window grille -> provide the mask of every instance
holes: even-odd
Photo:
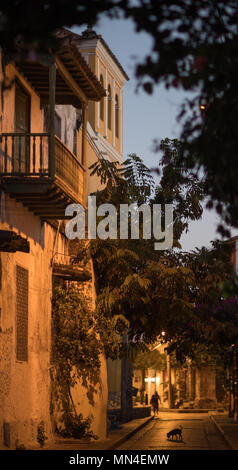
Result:
[[[28,270],[25,269],[19,266],[16,266],[16,359],[19,361],[28,361]]]

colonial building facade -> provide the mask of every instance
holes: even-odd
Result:
[[[70,38],[74,42],[90,68],[106,92],[105,96],[99,101],[90,101],[88,107],[88,118],[87,135],[88,141],[87,158],[88,166],[95,162],[95,152],[98,156],[114,161],[123,162],[123,88],[129,78],[122,66],[105,41],[103,37],[90,29],[88,29],[80,35],[66,31],[65,36]],[[90,177],[88,172],[87,193],[90,194],[95,191],[101,186],[97,176]]]
[[[1,150],[0,159],[1,179],[0,249],[1,265],[0,302],[0,444],[13,449],[19,441],[27,448],[37,444],[37,431],[42,421],[49,445],[54,439],[54,431],[51,402],[51,307],[53,279],[57,277],[78,282],[87,281],[92,303],[96,300],[92,272],[82,278],[82,271],[69,263],[71,259],[69,242],[64,233],[64,219],[66,206],[71,203],[80,203],[86,207],[88,172],[87,151],[91,144],[88,136],[88,109],[92,102],[99,102],[107,96],[104,87],[97,78],[73,42],[64,40],[56,55],[50,54],[33,58],[23,58],[7,57],[7,64],[1,74]],[[92,410],[79,383],[80,405],[86,418],[91,412],[94,416],[92,428],[99,438],[106,438],[106,415],[107,395],[106,362],[102,357],[100,387]],[[100,153],[92,140],[91,158],[95,161]]]

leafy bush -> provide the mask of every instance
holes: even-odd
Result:
[[[61,420],[64,426],[58,427],[57,433],[63,437],[66,438],[70,437],[79,439],[84,438],[88,438],[88,439],[92,438],[96,440],[98,438],[90,429],[91,424],[93,418],[91,417],[84,419],[82,414],[76,415],[71,411],[67,411],[63,413]]]
[[[45,422],[41,421],[38,426],[37,431],[37,440],[40,445],[40,447],[44,447],[45,443],[46,440],[48,439],[45,432],[44,423]]]

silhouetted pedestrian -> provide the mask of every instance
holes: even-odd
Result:
[[[154,416],[157,414],[158,417],[159,404],[159,400],[161,402],[160,396],[158,395],[157,390],[152,396],[150,401],[150,405],[151,404],[153,408]]]

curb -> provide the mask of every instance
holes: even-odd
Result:
[[[224,431],[220,425],[218,424],[213,416],[214,415],[209,415],[210,418],[213,422],[219,431],[222,435],[225,441],[230,448],[230,450],[236,450],[233,445],[229,438],[226,435]]]
[[[150,422],[154,419],[154,416],[150,416],[148,419],[148,420],[141,424],[137,427],[123,436],[113,443],[109,444],[111,445],[104,450],[114,450],[123,443],[134,435],[140,430],[144,427]]]
[[[189,409],[172,409],[164,408],[166,409],[160,408],[159,407],[159,412],[182,413],[190,413],[194,414],[199,413],[208,413],[212,411],[218,411],[215,409],[197,409],[199,408],[191,409],[193,408]]]

